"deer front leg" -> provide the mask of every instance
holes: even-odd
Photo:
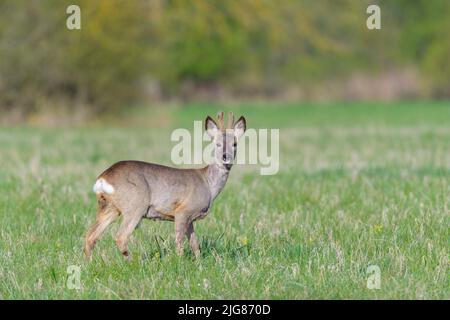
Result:
[[[189,240],[191,248],[194,253],[196,259],[199,259],[200,257],[200,249],[198,241],[195,233],[194,228],[193,222],[192,222],[188,225],[187,232],[187,236]]]
[[[183,244],[189,224],[189,220],[187,215],[179,214],[175,216],[175,234],[176,250],[178,255],[181,256],[183,255]]]

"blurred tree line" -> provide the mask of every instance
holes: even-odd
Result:
[[[139,102],[156,88],[159,98],[181,97],[189,100],[191,93],[202,88],[211,89],[225,87],[239,97],[260,93],[270,96],[287,84],[302,86],[318,84],[325,79],[340,79],[355,71],[374,72],[391,68],[414,65],[431,84],[430,97],[450,97],[450,0],[394,0],[390,1],[328,0],[282,0],[278,1],[258,0],[197,0],[193,1],[177,0],[78,0],[68,1],[46,0],[0,0],[0,110],[19,110],[22,114],[38,111],[42,108],[85,108],[98,113],[117,110]],[[373,31],[366,28],[367,9],[368,4],[378,4],[381,8],[382,30]],[[81,30],[67,30],[66,25],[66,7],[75,3],[81,7]]]

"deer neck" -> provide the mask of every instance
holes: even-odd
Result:
[[[220,192],[224,187],[227,181],[230,170],[225,168],[222,164],[211,164],[204,168],[204,175],[207,182],[209,186],[211,194],[211,200],[214,200],[215,198]]]

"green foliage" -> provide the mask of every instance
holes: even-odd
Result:
[[[233,93],[242,90],[274,91],[288,84],[303,85],[318,84],[325,79],[338,80],[353,72],[385,71],[387,67],[399,67],[418,66],[425,78],[430,80],[433,96],[449,96],[450,50],[449,28],[450,2],[444,0],[375,2],[381,6],[382,30],[372,32],[366,28],[366,7],[374,1],[335,1],[291,0],[271,1],[249,0],[239,1],[217,0],[199,0],[193,1],[171,0],[136,1],[114,0],[43,1],[5,0],[0,3],[0,109],[20,110],[26,114],[49,106],[59,109],[63,106],[78,108],[88,107],[97,112],[108,111],[129,106],[141,99],[148,83],[157,83],[162,94],[178,95],[187,83],[189,88],[210,84],[229,87]],[[70,31],[66,28],[66,9],[69,4],[78,4],[81,8],[82,30]]]
[[[178,84],[184,80],[199,81],[234,81],[238,83],[245,83],[246,73],[253,82],[255,78],[261,79],[257,85],[264,84],[265,79],[276,83],[283,80],[304,80],[346,70],[333,59],[342,59],[343,66],[359,54],[350,50],[360,47],[361,43],[351,40],[354,33],[354,23],[360,23],[364,27],[364,9],[361,3],[350,5],[349,1],[336,4],[328,2],[285,0],[277,2],[252,0],[242,1],[233,1],[219,0],[215,1],[201,0],[195,2],[177,1],[166,2],[161,11],[159,32],[166,63],[160,75],[162,79],[169,79]],[[360,14],[360,18],[348,24],[348,11],[338,9],[343,7],[348,8],[353,15]]]
[[[146,23],[148,6],[142,1],[86,1],[80,1],[83,17],[83,22],[82,32],[68,32],[67,57],[67,67],[71,74],[78,76],[74,85],[87,95],[87,99],[106,108],[119,106],[124,103],[132,103],[138,82],[147,71],[148,65],[148,52],[150,48],[150,41],[147,40],[149,29]]]
[[[449,61],[450,53],[450,19],[450,2],[446,0],[436,0],[432,1],[420,0],[412,2],[405,0],[397,0],[390,4],[392,8],[401,24],[401,51],[402,55],[418,63],[427,76],[432,80],[434,84],[433,89],[438,96],[450,96],[450,65]]]
[[[78,31],[71,31],[66,28],[66,8],[72,1],[48,1],[36,2],[7,0],[1,3],[0,48],[0,103],[3,108],[19,107],[27,113],[52,102],[48,98],[70,99],[77,107],[84,105],[95,106],[97,110],[112,109],[125,103],[131,103],[136,96],[136,88],[143,73],[147,71],[149,42],[145,40],[147,28],[145,21],[146,6],[144,1],[77,1],[82,9],[82,29]]]

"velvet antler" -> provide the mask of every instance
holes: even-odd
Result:
[[[227,129],[233,129],[234,125],[234,116],[233,112],[229,112],[228,118],[228,122]]]
[[[225,126],[224,116],[224,112],[218,112],[217,117],[217,125],[220,131],[224,132],[228,129],[233,129],[234,125],[234,116],[233,112],[229,112],[227,126]]]
[[[217,117],[217,125],[219,129],[219,130],[223,131],[225,130],[224,123],[224,112],[218,112]]]

